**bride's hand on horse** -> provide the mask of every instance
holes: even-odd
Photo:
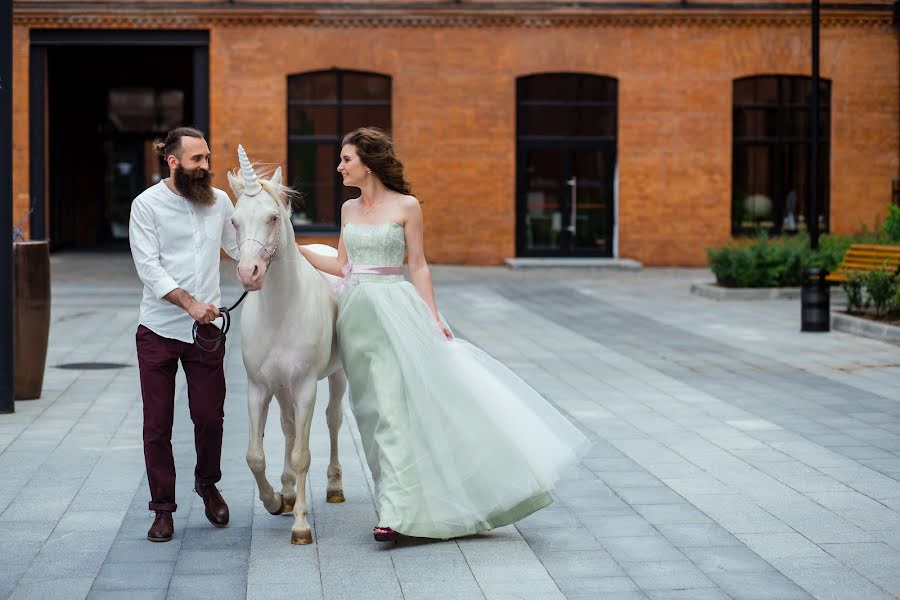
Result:
[[[220,312],[218,308],[212,304],[208,304],[195,301],[192,305],[188,312],[194,319],[202,325],[205,325],[210,323],[216,318],[220,316]]]

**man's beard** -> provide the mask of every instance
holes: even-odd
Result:
[[[186,170],[179,164],[175,169],[173,175],[174,184],[179,193],[192,202],[199,205],[208,206],[215,203],[215,197],[211,183],[213,174],[211,171],[198,167],[191,170]]]

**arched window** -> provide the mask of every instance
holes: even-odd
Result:
[[[605,76],[571,73],[548,73],[521,77],[517,81],[517,255],[522,256],[612,256],[614,248],[615,189],[617,122],[617,79]]]
[[[343,135],[361,126],[375,126],[391,131],[391,79],[387,76],[371,73],[335,70],[288,75],[288,158],[287,181],[304,195],[301,205],[295,209],[292,219],[296,228],[308,231],[336,231],[340,224],[340,203],[358,194],[357,188],[344,188],[336,171],[339,159],[340,143]]]
[[[791,233],[808,230],[811,125],[810,113],[812,82],[810,77],[769,75],[749,77],[735,80],[733,86],[733,154],[732,233],[736,235],[764,230],[772,234]],[[820,84],[819,157],[817,192],[820,231],[827,232],[829,227],[830,81],[822,80]]]

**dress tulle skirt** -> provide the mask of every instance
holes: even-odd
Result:
[[[375,485],[379,524],[409,536],[443,538],[462,536],[510,524],[553,502],[549,492],[566,467],[576,461],[588,440],[537,392],[497,360],[463,340],[447,341],[437,328],[426,305],[410,282],[397,281],[390,283],[365,282],[349,287],[341,292],[337,331],[343,360],[350,382],[350,400]]]

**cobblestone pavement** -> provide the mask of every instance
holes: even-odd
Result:
[[[141,442],[141,403],[133,342],[140,288],[127,254],[64,253],[53,255],[53,320],[43,398],[17,402],[15,414],[0,417],[0,598],[190,598],[417,599],[790,600],[807,598],[877,600],[900,596],[900,347],[843,334],[800,334],[798,301],[716,302],[689,295],[690,282],[709,278],[707,271],[649,269],[636,273],[566,270],[511,271],[499,268],[434,267],[438,304],[457,333],[499,358],[539,390],[595,441],[590,452],[559,486],[556,503],[515,525],[471,538],[442,542],[406,541],[396,545],[377,545],[370,537],[375,518],[370,482],[349,409],[340,440],[347,503],[324,503],[328,439],[321,405],[313,425],[310,500],[314,545],[289,545],[291,518],[270,516],[257,500],[253,479],[244,461],[247,440],[246,383],[239,351],[239,323],[234,323],[226,359],[228,387],[221,489],[231,508],[231,526],[216,530],[206,522],[200,499],[192,493],[193,445],[183,379],[179,378],[174,440],[179,482],[175,540],[155,545],[144,539],[151,521]],[[270,479],[278,480],[284,448],[274,412],[266,442]],[[238,296],[231,265],[223,265],[223,302]],[[118,370],[63,369],[59,365],[88,362],[122,363]]]

